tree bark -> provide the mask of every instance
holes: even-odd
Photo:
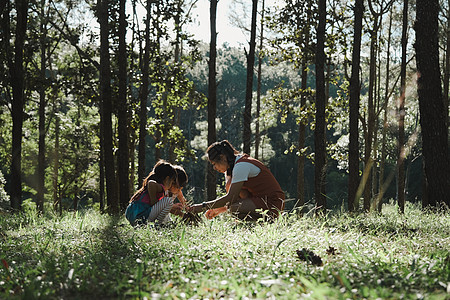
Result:
[[[303,208],[305,204],[305,176],[304,172],[305,160],[305,154],[303,150],[305,146],[306,134],[306,128],[307,120],[303,120],[303,118],[300,118],[299,126],[298,141],[298,152],[299,154],[297,162],[297,196],[296,207],[298,207],[302,210],[298,212],[301,215],[303,212]],[[306,51],[302,54],[301,73],[301,96],[300,103],[301,111],[306,110],[306,94],[308,75],[308,66],[310,53]],[[301,37],[302,41],[301,41],[300,45],[310,45],[310,32],[307,30],[303,32],[303,20],[297,15],[296,25],[298,31],[302,32],[303,36]],[[311,9],[308,9],[306,24],[311,24]]]
[[[216,24],[217,0],[210,0],[210,29],[211,33],[210,50],[209,65],[208,98],[208,134],[207,132],[208,146],[217,141],[216,140],[216,123],[215,125],[216,117],[217,88],[216,77],[216,48],[217,39]],[[216,192],[216,172],[210,163],[207,163],[207,174],[206,178],[207,192],[207,199],[215,199],[217,195]]]
[[[262,56],[263,46],[264,19],[265,1],[266,0],[262,0],[261,18],[260,25],[260,40],[258,58],[257,82],[257,91],[256,108],[255,141],[255,158],[259,160],[259,151],[261,139],[260,134],[260,113],[261,91],[262,69],[262,62],[263,54]]]
[[[55,141],[53,159],[53,175],[52,173],[53,181],[53,208],[56,212],[58,209],[58,204],[59,206],[59,211],[61,214],[62,210],[61,206],[62,207],[59,195],[59,162],[60,144],[59,140],[60,132],[60,119],[58,115],[56,115],[55,120]]]
[[[415,51],[416,49],[416,59],[418,74],[418,92],[419,100],[420,122],[422,134],[422,152],[424,160],[424,170],[426,186],[425,192],[428,198],[428,205],[435,206],[444,202],[448,207],[450,204],[450,164],[448,150],[448,131],[446,125],[446,117],[441,85],[439,63],[438,34],[438,20],[439,4],[438,0],[416,0],[416,21],[414,27],[416,34]]]
[[[326,129],[325,110],[326,105],[325,90],[325,54],[324,49],[326,17],[326,0],[319,0],[318,4],[319,14],[319,21],[317,31],[316,65],[316,125],[314,134],[315,156],[315,195],[316,205],[319,209],[319,211],[324,211],[326,208],[326,193],[325,189],[326,185],[326,140],[325,133]]]
[[[362,24],[364,9],[363,0],[356,0],[354,10],[355,17],[352,59],[352,67],[350,83],[349,116],[349,166],[348,189],[348,209],[351,213],[359,208],[354,205],[359,203],[359,195],[357,193],[360,179],[359,178],[359,130],[358,126],[359,114],[360,92],[360,80],[359,76],[361,44]]]
[[[142,84],[141,84],[139,97],[140,101],[139,122],[139,139],[138,166],[138,183],[142,182],[146,176],[146,154],[145,152],[146,148],[147,126],[147,102],[149,86],[149,71],[150,49],[150,30],[151,8],[151,2],[147,2],[146,14],[145,31],[145,48],[143,57],[142,68]]]
[[[369,211],[370,209],[372,181],[373,159],[372,155],[375,121],[374,91],[376,71],[376,60],[378,23],[378,16],[374,16],[374,25],[370,35],[370,55],[369,78],[368,98],[367,115],[367,133],[365,137],[364,159],[365,165],[364,171],[367,177],[364,188],[364,211]]]
[[[246,91],[245,106],[244,113],[243,136],[243,152],[249,154],[250,154],[251,138],[251,120],[252,98],[253,88],[254,66],[255,57],[256,39],[256,30],[257,8],[258,0],[252,0],[252,17],[251,26],[250,47],[249,52],[247,55],[247,68]]]
[[[112,110],[112,101],[111,97],[112,93],[111,88],[111,73],[109,47],[109,24],[108,22],[109,14],[108,10],[109,6],[109,0],[98,0],[98,16],[100,27],[100,100],[102,108],[101,109],[103,124],[101,125],[103,128],[103,145],[106,188],[107,204],[107,208],[110,213],[118,213],[119,209],[117,195],[115,187],[115,168],[113,152]]]
[[[444,104],[446,116],[446,125],[448,129],[449,123],[449,94],[450,72],[450,0],[449,0],[447,4],[448,5],[447,12],[447,19],[446,38],[446,42],[445,63],[444,84]]]
[[[302,208],[305,204],[305,198],[304,194],[305,190],[305,178],[304,173],[305,159],[305,155],[303,152],[305,145],[306,134],[305,136],[306,126],[304,120],[301,119],[299,124],[298,145],[298,150],[299,154],[297,162],[297,198],[296,207]],[[300,105],[302,110],[306,109],[306,98],[305,93],[307,86],[307,77],[308,73],[307,58],[305,54],[302,58],[301,88],[302,92]],[[306,38],[306,46],[309,42],[309,38]],[[299,213],[302,214],[301,210]]]
[[[40,62],[40,76],[39,105],[39,123],[38,127],[39,131],[38,150],[37,193],[37,199],[36,199],[38,211],[42,213],[44,210],[44,201],[45,179],[45,118],[46,98],[45,94],[46,88],[46,47],[45,43],[47,34],[46,25],[44,21],[45,16],[44,9],[46,5],[45,0],[41,0],[40,9],[40,30],[41,34],[40,39],[40,49],[41,53]]]
[[[383,196],[384,192],[383,188],[385,180],[385,172],[386,150],[386,144],[388,124],[387,121],[387,105],[389,101],[389,88],[390,66],[390,51],[391,47],[392,25],[392,8],[391,10],[389,20],[389,24],[387,41],[386,58],[386,73],[385,77],[386,79],[385,84],[384,105],[383,120],[382,141],[381,158],[380,163],[379,184],[378,199],[377,208],[378,212],[382,212]]]
[[[24,47],[26,35],[28,12],[28,0],[16,0],[16,6],[17,22],[15,32],[14,57],[14,61],[9,63],[10,67],[11,84],[13,93],[12,108],[12,120],[13,124],[12,133],[12,150],[11,173],[11,190],[10,194],[11,198],[11,207],[16,210],[20,210],[22,205],[22,171],[21,167],[22,155],[22,141],[23,119],[24,107],[25,99],[24,92],[25,72],[23,62]]]
[[[408,0],[404,0],[403,15],[403,23],[401,43],[402,45],[401,72],[401,85],[400,96],[398,100],[398,104],[397,111],[399,131],[398,134],[398,142],[397,173],[398,171],[397,179],[398,201],[399,211],[404,214],[405,202],[405,166],[404,164],[406,156],[405,153],[405,132],[404,123],[406,111],[405,110],[405,98],[406,84],[407,44],[408,13]]]
[[[127,25],[126,23],[125,6],[126,0],[119,0],[119,32],[118,67],[119,71],[118,75],[119,79],[118,100],[118,132],[119,138],[118,161],[119,196],[120,209],[125,210],[128,204],[130,196],[129,187],[129,151],[128,122],[129,124],[128,115],[127,92],[127,63],[126,38],[126,29]]]

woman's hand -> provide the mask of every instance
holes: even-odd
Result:
[[[211,219],[222,213],[226,212],[227,211],[227,207],[219,207],[221,208],[212,209],[208,209],[210,210],[206,211],[205,215],[207,219]]]

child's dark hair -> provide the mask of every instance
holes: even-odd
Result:
[[[163,181],[167,176],[175,181],[176,181],[177,177],[177,174],[173,165],[172,165],[168,162],[164,160],[159,160],[155,165],[153,169],[150,173],[146,179],[144,179],[144,183],[146,186],[149,180],[153,180],[162,185]]]
[[[206,152],[208,156],[209,161],[214,162],[220,161],[220,156],[221,154],[225,155],[227,161],[230,167],[227,171],[227,176],[231,176],[232,172],[235,162],[236,157],[239,153],[231,144],[228,140],[222,140],[224,141],[214,143],[209,146]]]
[[[162,184],[164,180],[167,176],[173,180],[175,182],[177,182],[177,174],[174,167],[171,164],[164,160],[159,160],[154,166],[152,171],[149,174],[143,181],[142,187],[131,197],[130,202],[134,201],[137,196],[147,189],[148,182],[151,180],[157,181],[155,182]]]
[[[177,183],[179,187],[180,188],[184,188],[188,181],[188,177],[187,174],[182,166],[176,165],[175,164],[174,168],[176,172],[177,176]]]

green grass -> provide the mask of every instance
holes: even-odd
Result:
[[[68,213],[61,218],[50,214],[40,217],[33,213],[18,215],[0,214],[0,298],[47,299],[153,299],[220,299],[300,299],[450,299],[450,214],[425,212],[411,205],[407,206],[405,215],[398,215],[396,205],[385,205],[382,214],[362,214],[354,217],[347,214],[330,215],[325,218],[286,216],[271,224],[237,222],[229,216],[221,216],[211,221],[205,219],[199,226],[188,226],[181,223],[169,228],[144,227],[136,229],[131,228],[123,217],[112,217],[90,210],[78,214]],[[296,251],[306,248],[322,258],[323,265],[319,266],[299,258]]]

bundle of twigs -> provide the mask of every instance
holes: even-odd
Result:
[[[182,217],[182,222],[183,222],[188,225],[198,225],[198,224],[201,220],[201,216],[198,214],[190,212],[185,212]]]
[[[191,206],[194,203],[190,200],[189,199],[185,205],[185,209],[183,210],[182,221],[184,223],[187,225],[199,225],[197,224],[201,221],[201,217],[200,214],[194,213],[188,210],[187,208]]]

